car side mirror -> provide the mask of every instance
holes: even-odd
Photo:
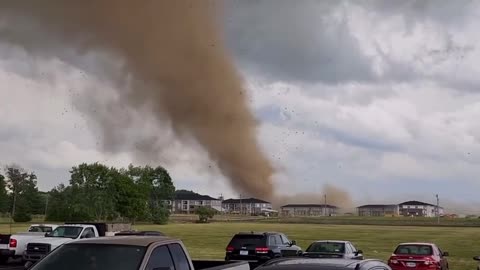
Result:
[[[354,253],[358,256],[359,254],[363,254],[363,251],[362,250],[358,250]]]
[[[45,237],[50,237],[51,236],[51,232],[46,232],[45,235]]]
[[[480,261],[480,256],[477,256],[473,257],[473,261],[474,260]]]
[[[442,256],[446,257],[450,255],[449,254],[448,252],[443,252]]]
[[[290,246],[296,245],[298,243],[294,240],[293,239],[290,243]]]

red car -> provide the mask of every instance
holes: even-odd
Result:
[[[430,243],[401,243],[396,249],[388,261],[388,265],[394,270],[422,270],[427,269],[444,270],[448,270],[449,268],[448,262],[446,258],[449,255],[448,252],[444,252],[434,244]]]

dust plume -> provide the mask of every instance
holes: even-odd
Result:
[[[325,204],[325,194],[326,196],[326,204],[333,205],[339,207],[343,209],[349,209],[355,207],[349,193],[348,192],[330,184],[326,184],[322,186],[322,191],[317,193],[298,193],[290,195],[279,195],[274,199],[273,203],[277,208],[287,204]]]
[[[249,110],[242,80],[232,64],[216,25],[217,12],[221,8],[216,1],[177,0],[173,1],[92,0],[72,1],[59,0],[39,1],[6,0],[0,2],[0,41],[22,46],[29,54],[40,57],[59,58],[73,63],[92,51],[106,52],[119,63],[121,74],[102,79],[112,80],[117,89],[114,101],[102,102],[98,100],[102,90],[91,91],[81,97],[98,105],[101,112],[88,114],[101,129],[105,149],[115,150],[115,145],[123,144],[135,139],[123,131],[131,128],[132,114],[147,113],[159,123],[169,123],[177,136],[191,137],[202,146],[224,175],[230,180],[233,187],[243,193],[267,199],[272,198],[274,192],[271,180],[273,168],[257,143],[254,117]],[[137,141],[147,159],[161,152],[162,145],[156,144],[156,138],[163,134],[148,136],[149,142]],[[56,54],[59,46],[73,50],[75,57]],[[99,76],[96,71],[87,69],[91,74]],[[39,28],[42,32],[31,30]],[[109,72],[101,71],[102,75]]]

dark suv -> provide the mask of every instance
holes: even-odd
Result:
[[[296,241],[290,241],[284,234],[275,232],[252,232],[248,233],[238,233],[232,238],[226,249],[226,254],[225,261],[234,260],[251,261],[264,262],[274,258],[290,256],[296,256],[300,255],[302,251],[300,247],[296,245]]]

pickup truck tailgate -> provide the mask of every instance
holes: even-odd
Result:
[[[0,249],[9,249],[10,235],[8,234],[0,234]]]
[[[192,260],[192,264],[193,264],[195,270],[250,270],[250,266],[248,262],[244,261],[229,261],[201,260]]]

